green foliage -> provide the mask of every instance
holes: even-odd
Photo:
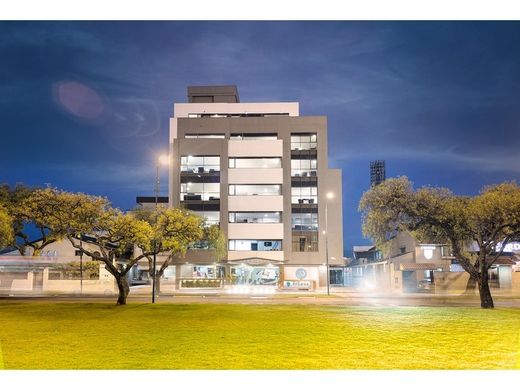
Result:
[[[208,241],[209,247],[214,250],[215,258],[216,262],[218,262],[227,256],[227,241],[225,236],[219,225],[211,225],[205,227],[204,232],[204,238]]]
[[[7,209],[0,203],[0,249],[1,249],[13,243],[14,238],[13,223],[13,219],[8,213]]]
[[[187,210],[179,208],[161,210],[157,218],[156,231],[156,236],[161,248],[161,252],[168,252],[172,254],[184,256],[190,244],[202,239],[204,234],[203,221],[199,216]]]
[[[7,184],[2,184],[0,187],[0,204],[3,204],[12,221],[12,226],[14,237],[11,243],[13,245],[18,249],[21,254],[24,254],[26,246],[28,246],[30,242],[28,235],[24,231],[26,227],[27,219],[21,212],[21,206],[25,200],[35,189],[21,184],[17,184],[13,187],[11,187]]]

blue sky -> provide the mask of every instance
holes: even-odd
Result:
[[[520,24],[516,22],[0,22],[0,133],[3,141],[0,157],[0,182],[40,185],[48,183],[59,188],[107,196],[117,206],[125,210],[134,206],[136,195],[150,195],[153,191],[155,155],[167,150],[169,120],[174,102],[185,102],[187,85],[237,84],[242,101],[300,101],[300,114],[328,116],[330,166],[343,169],[345,249],[367,242],[362,238],[357,202],[369,185],[369,160],[386,159],[387,176],[407,175],[417,185],[447,186],[459,194],[475,194],[484,185],[520,178],[519,138],[520,110]],[[166,172],[162,173],[164,195],[166,190]]]

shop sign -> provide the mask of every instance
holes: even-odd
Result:
[[[305,278],[307,275],[307,271],[303,268],[298,268],[295,273],[296,277],[300,280],[305,279]]]
[[[308,280],[303,280],[293,281],[287,280],[285,281],[284,282],[284,288],[290,289],[307,290],[311,290],[312,288],[312,281]]]

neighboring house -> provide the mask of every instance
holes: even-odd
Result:
[[[353,246],[353,260],[351,265],[360,265],[380,261],[382,258],[382,253],[373,245],[369,245],[367,246]]]
[[[457,262],[450,252],[448,245],[442,244],[423,243],[419,242],[408,232],[403,232],[391,241],[387,256],[379,261],[353,264],[352,268],[352,276],[356,286],[367,287],[385,291],[411,292],[432,291],[445,291],[450,290],[463,291],[466,287],[469,276]],[[505,251],[498,259],[489,271],[491,287],[505,291],[520,291],[520,271],[520,267],[516,267],[517,258],[513,253]]]
[[[28,246],[23,256],[15,249],[6,249],[0,253],[0,293],[81,293],[113,294],[118,291],[113,276],[107,271],[102,263],[94,263],[89,256],[81,256],[79,250],[75,249],[69,241],[65,239],[47,245],[41,252],[40,256],[32,256],[33,249]],[[97,247],[92,244],[93,238],[83,236],[82,246],[96,252]]]

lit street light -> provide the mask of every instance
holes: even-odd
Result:
[[[169,165],[169,155],[160,155],[157,160],[156,165],[156,169],[155,192],[155,223],[157,223],[158,200],[159,196],[159,186],[160,182],[159,173],[159,169],[160,165]],[[154,249],[153,256],[153,260],[152,283],[152,303],[155,303],[156,287],[156,253],[157,243],[155,238],[153,244]]]
[[[335,195],[331,192],[326,193],[325,215],[325,230],[324,235],[325,233],[326,255],[326,265],[327,287],[327,295],[330,295],[330,271],[329,264],[328,243],[328,203],[329,199],[333,199]]]

